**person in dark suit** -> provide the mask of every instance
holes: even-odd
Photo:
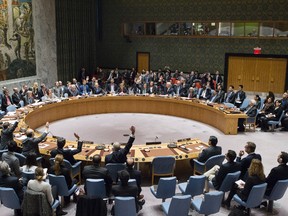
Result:
[[[92,89],[93,94],[97,95],[106,93],[104,91],[100,86],[98,82],[97,81]]]
[[[234,86],[232,85],[230,85],[226,94],[226,96],[224,100],[225,103],[230,103],[234,104],[235,100]]]
[[[227,198],[224,202],[224,204],[229,210],[230,206],[230,203],[234,195],[237,194],[243,201],[247,201],[248,198],[253,186],[264,183],[265,181],[265,177],[263,165],[261,161],[257,159],[253,159],[251,162],[251,165],[249,166],[248,173],[248,177],[245,183],[240,185],[234,184],[234,186],[231,190]]]
[[[113,151],[112,153],[105,156],[105,164],[110,163],[125,163],[127,159],[127,155],[129,152],[135,139],[135,127],[133,126],[130,127],[131,134],[127,143],[124,148],[121,148],[119,142],[114,142],[113,145]]]
[[[235,101],[234,105],[239,108],[242,104],[246,97],[246,94],[243,90],[243,85],[239,85],[238,90],[235,94]]]
[[[58,153],[55,157],[54,165],[50,167],[49,172],[49,174],[52,174],[57,176],[62,175],[63,175],[66,181],[66,183],[69,190],[73,185],[75,183],[72,180],[71,175],[71,171],[66,168],[63,163],[63,155],[59,154]],[[70,196],[66,196],[68,197],[64,197],[65,205],[69,203],[70,201]]]
[[[8,149],[7,148],[7,146],[8,142],[13,140],[13,133],[17,127],[19,122],[19,117],[17,117],[17,121],[10,127],[10,123],[8,122],[4,122],[2,131],[1,132],[1,139],[0,150]]]
[[[18,177],[12,176],[10,174],[10,168],[8,164],[4,161],[0,161],[0,172],[2,173],[0,176],[0,187],[13,188],[17,195],[20,201],[20,203],[22,202],[24,193],[23,192],[23,186],[21,182],[19,181]]]
[[[244,158],[242,159],[240,158],[244,155],[244,151],[242,149],[239,153],[237,158],[236,159],[237,162],[240,162],[241,166],[241,172],[240,179],[241,179],[245,180],[247,171],[253,159],[257,159],[261,161],[262,159],[260,154],[256,154],[255,152],[256,148],[256,144],[252,142],[247,142],[247,143],[245,146],[245,151],[248,155]]]
[[[163,94],[166,95],[170,96],[174,96],[175,95],[175,91],[171,83],[172,82],[167,82],[165,87],[164,90]]]
[[[209,100],[207,99],[211,98],[212,92],[211,94],[211,89],[206,87],[206,84],[203,84],[202,88],[199,93],[199,99]]]
[[[14,103],[17,107],[17,108],[21,107],[20,102],[22,100],[21,98],[21,94],[19,92],[18,88],[13,88],[13,92],[14,92],[12,95],[12,99],[13,105]]]
[[[17,149],[17,143],[13,140],[12,140],[8,142],[8,151],[3,153],[2,156],[2,160],[7,162],[11,170],[12,171],[10,171],[12,175],[17,177],[20,178],[22,173],[21,174],[20,168],[20,164],[19,160],[15,155],[14,153]]]
[[[68,148],[66,149],[62,148],[65,146],[66,142],[66,140],[62,137],[58,137],[57,140],[57,149],[52,150],[50,154],[51,156],[51,158],[53,158],[58,154],[62,154],[65,160],[67,160],[73,165],[77,162],[74,158],[74,155],[80,153],[82,150],[83,141],[78,140],[81,138],[77,135],[79,134],[74,133],[74,135],[77,139],[78,143],[77,144],[77,149],[72,150]]]
[[[275,100],[275,108],[273,112],[268,114],[268,115],[261,117],[260,122],[259,122],[261,127],[261,131],[267,132],[269,129],[268,121],[278,121],[281,116],[283,111],[281,105],[281,101],[279,100]]]
[[[273,168],[266,179],[267,187],[265,194],[268,196],[269,196],[273,188],[278,180],[284,180],[288,179],[288,164],[287,166],[288,160],[288,153],[286,152],[281,152],[277,159],[277,161],[279,164],[278,166]]]
[[[222,85],[220,84],[217,85],[217,91],[216,89],[217,94],[215,99],[214,100],[215,103],[223,103],[224,101],[225,92],[222,88]]]
[[[246,107],[242,109],[239,110],[243,111],[248,117],[256,117],[257,113],[256,101],[253,98],[251,101],[250,99],[249,105]],[[245,130],[244,123],[245,119],[243,118],[239,118],[238,121],[238,132],[244,132]]]
[[[113,181],[111,177],[107,168],[105,167],[101,167],[100,165],[101,161],[101,157],[99,154],[95,154],[97,155],[94,155],[92,160],[93,164],[92,165],[88,165],[84,167],[82,174],[84,180],[86,183],[86,179],[104,179],[105,183],[106,191],[107,196],[109,196],[111,191]],[[85,191],[87,191],[86,189],[86,185],[85,187]]]
[[[143,199],[144,195],[141,194],[142,189],[141,186],[141,171],[137,170],[134,169],[134,159],[132,158],[128,158],[126,162],[126,169],[128,172],[130,176],[130,179],[135,179],[136,181],[136,182],[138,189],[138,197],[136,197],[140,200]]]
[[[117,95],[118,91],[118,85],[114,83],[114,79],[111,79],[109,84],[107,85],[106,90],[108,94],[115,94],[116,93]]]
[[[197,160],[200,162],[205,163],[209,158],[213,156],[222,154],[222,148],[220,146],[216,146],[218,142],[218,141],[217,137],[214,136],[210,136],[209,141],[208,140],[209,147],[203,150],[198,156]]]
[[[137,198],[138,192],[138,187],[135,185],[128,185],[129,177],[130,179],[128,171],[124,170],[118,172],[118,176],[120,180],[120,185],[114,185],[112,188],[112,194],[115,196],[134,197],[135,199],[136,210],[137,212],[143,208],[141,207],[145,204],[145,200],[143,198],[140,202]]]
[[[28,129],[26,132],[27,139],[23,140],[22,145],[23,145],[22,154],[27,157],[28,154],[32,152],[34,152],[39,158],[41,155],[39,149],[38,144],[45,139],[48,133],[49,127],[49,122],[46,123],[45,131],[40,137],[36,138],[34,136],[34,130],[32,129]]]
[[[3,91],[3,93],[1,103],[1,107],[2,111],[6,112],[7,107],[13,104],[13,102],[11,96],[9,94],[9,90],[5,88]]]
[[[238,171],[240,171],[241,167],[239,162],[235,162],[236,154],[236,152],[232,150],[228,150],[228,151],[225,155],[225,157],[227,161],[227,163],[220,165],[222,166],[216,165],[212,168],[203,174],[204,175],[208,178],[206,179],[213,182],[212,183],[215,189],[218,190],[222,184],[227,174],[232,173]],[[206,180],[205,191],[208,192],[209,190],[209,186],[207,181]]]
[[[82,95],[86,95],[90,94],[91,91],[88,84],[87,85],[87,80],[84,79],[82,82],[82,85],[80,85],[79,94]]]
[[[216,85],[221,84],[222,84],[223,80],[221,74],[220,76],[219,71],[216,71],[215,73],[214,80],[216,84]]]
[[[155,86],[153,81],[150,81],[149,86],[147,89],[147,93],[150,94],[157,94],[157,87]]]

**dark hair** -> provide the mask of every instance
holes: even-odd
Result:
[[[3,127],[3,129],[5,129],[9,127],[10,123],[8,122],[4,122]]]
[[[236,157],[237,156],[235,151],[233,150],[228,150],[228,151],[226,155],[230,162],[234,161]]]
[[[123,170],[122,170],[118,172],[118,176],[120,180],[122,185],[127,185],[129,180],[130,176],[128,172],[129,171]]]
[[[234,89],[234,86],[232,85],[229,86],[233,89]]]
[[[96,154],[94,155],[92,160],[95,165],[96,165],[100,164],[101,160],[101,156],[98,154]]]
[[[33,166],[33,165],[37,166],[36,157],[37,157],[36,153],[32,152],[28,154],[26,158],[26,166],[29,167]]]
[[[57,147],[61,149],[65,146],[66,142],[65,138],[61,137],[58,137],[57,140]]]
[[[256,144],[252,142],[247,142],[248,148],[252,151],[250,152],[255,152],[256,148]]]
[[[217,137],[213,136],[210,136],[209,141],[210,141],[212,146],[216,146],[218,142],[218,141]]]
[[[13,152],[17,150],[17,144],[14,140],[10,140],[12,141],[9,141],[7,145],[8,147],[8,151]]]
[[[259,95],[256,95],[257,100],[260,101],[261,99]]]
[[[282,159],[282,163],[286,164],[288,161],[288,153],[283,151],[282,150],[280,157]]]
[[[242,90],[243,89],[243,85],[239,85],[239,88],[240,86]]]

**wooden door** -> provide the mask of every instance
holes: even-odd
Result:
[[[141,73],[143,69],[144,70],[147,71],[148,70],[149,72],[150,68],[150,53],[146,52],[137,52],[137,57],[136,62],[137,60],[136,66],[137,64],[137,69],[138,73]]]

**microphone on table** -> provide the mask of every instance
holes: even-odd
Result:
[[[158,138],[158,136],[155,137],[155,143]]]

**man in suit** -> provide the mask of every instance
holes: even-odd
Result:
[[[95,154],[97,155],[94,155],[92,161],[93,163],[94,164],[85,166],[83,170],[82,175],[86,183],[86,179],[104,179],[105,183],[106,191],[107,196],[110,196],[111,189],[113,181],[106,167],[101,167],[100,165],[101,161],[101,157],[99,154]],[[85,191],[87,191],[86,189],[86,185],[85,187]]]
[[[20,164],[19,160],[15,155],[14,153],[17,149],[17,143],[13,140],[12,140],[8,142],[8,151],[3,153],[2,156],[2,160],[8,163],[9,166],[11,170],[12,175],[17,177],[19,178],[21,177]]]
[[[237,162],[240,162],[241,166],[241,172],[240,179],[244,180],[245,181],[247,176],[246,175],[248,169],[253,159],[257,159],[261,161],[262,159],[260,154],[256,154],[255,152],[256,148],[256,144],[252,142],[247,142],[247,143],[245,146],[245,150],[244,150],[239,151],[238,156],[236,159]],[[244,151],[248,154],[245,158],[241,159],[241,158],[244,154]]]
[[[131,134],[127,143],[123,149],[120,147],[120,143],[118,142],[114,142],[113,145],[113,151],[112,153],[105,156],[105,164],[110,163],[125,163],[127,159],[127,155],[129,152],[135,139],[135,127],[133,126],[130,127]]]
[[[136,185],[129,185],[128,183],[130,176],[129,178],[129,173],[125,170],[121,170],[123,171],[119,171],[118,175],[121,183],[119,184],[121,185],[116,185],[112,187],[112,194],[115,196],[134,197],[135,199],[136,210],[137,212],[143,208],[141,207],[145,204],[145,200],[143,198],[140,202],[137,198],[138,193],[138,189]]]
[[[144,195],[141,194],[142,189],[141,186],[141,171],[137,170],[134,169],[134,159],[132,158],[128,158],[126,162],[126,169],[128,172],[130,176],[130,179],[135,179],[136,181],[136,182],[138,189],[138,196],[137,196],[139,200],[142,199],[143,199]]]
[[[170,96],[174,96],[175,92],[175,91],[171,83],[172,82],[167,82],[165,87],[164,90],[163,94],[166,95]]]
[[[106,90],[108,94],[117,94],[119,89],[118,90],[118,86],[115,82],[114,84],[114,79],[113,78],[109,81],[111,82],[107,85]]]
[[[234,105],[239,108],[242,104],[245,98],[246,98],[246,94],[243,90],[243,85],[239,85],[238,90],[235,95],[235,101]]]
[[[2,131],[1,132],[1,139],[0,150],[8,149],[7,148],[7,143],[8,145],[9,141],[13,141],[13,133],[17,127],[19,122],[19,116],[17,116],[17,122],[16,120],[12,126],[11,127],[9,122],[4,122]]]
[[[257,113],[256,101],[253,99],[252,99],[247,107],[240,110],[242,111],[249,117],[256,117]],[[238,121],[238,132],[244,132],[245,130],[244,123],[245,119],[243,118],[239,118]]]
[[[234,104],[235,99],[234,86],[232,85],[230,85],[227,92],[226,96],[224,100],[225,103],[230,103]]]
[[[209,147],[203,150],[198,156],[197,160],[200,162],[205,163],[209,158],[213,156],[222,154],[222,148],[219,146],[217,146],[218,141],[217,137],[213,136],[210,136],[209,141],[208,140]]]
[[[1,103],[1,107],[2,111],[6,112],[7,107],[13,104],[13,102],[11,96],[9,94],[9,90],[5,88],[4,87]]]
[[[220,84],[217,85],[217,91],[216,89],[217,94],[215,99],[214,102],[217,103],[223,103],[225,94],[224,90],[222,89],[222,85]]]
[[[235,151],[231,150],[227,150],[229,151],[225,154],[225,158],[227,161],[227,163],[220,165],[222,166],[216,165],[212,168],[203,174],[204,175],[206,176],[207,180],[208,180],[211,181],[215,189],[218,190],[222,184],[227,174],[232,173],[238,171],[240,171],[241,168],[240,163],[234,161],[236,157],[237,156]],[[209,186],[207,181],[206,182],[205,187],[205,191],[208,192],[209,190]]]
[[[151,94],[157,94],[157,88],[158,87],[154,86],[154,82],[152,81],[150,81],[148,89],[147,88],[148,92],[146,93]]]
[[[23,186],[21,182],[19,181],[18,177],[12,176],[10,174],[10,168],[7,162],[3,161],[0,161],[0,173],[1,171],[2,175],[0,175],[0,187],[13,188],[17,195],[20,201],[20,203],[22,202],[24,193],[23,192]]]
[[[84,79],[82,83],[82,85],[80,85],[80,87],[79,91],[80,95],[86,95],[90,94],[90,90],[91,91],[87,83],[87,80]]]
[[[209,88],[207,88],[206,84],[203,84],[202,88],[199,93],[199,99],[209,100],[207,99],[211,98],[212,92],[211,94],[211,89]]]
[[[74,133],[74,135],[76,138],[78,142],[77,145],[77,149],[72,150],[68,148],[66,149],[64,149],[65,143],[66,145],[66,140],[62,137],[57,138],[57,149],[52,150],[50,154],[51,156],[51,158],[56,158],[54,157],[58,154],[62,154],[65,160],[67,160],[73,165],[77,162],[74,158],[74,155],[80,153],[82,150],[83,141],[78,140],[80,139],[80,138],[78,134]]]
[[[284,180],[288,179],[288,165],[287,167],[288,159],[288,153],[286,152],[281,152],[277,159],[277,161],[279,164],[278,166],[273,168],[270,172],[266,179],[267,187],[265,194],[268,196],[269,196],[273,188],[278,180]]]
[[[37,156],[38,157],[40,157],[41,156],[39,150],[38,144],[45,139],[48,133],[49,127],[49,122],[47,122],[45,127],[45,131],[40,137],[36,138],[34,136],[34,130],[32,129],[28,129],[26,132],[27,139],[23,140],[22,145],[23,145],[22,154],[27,157],[27,156],[30,152],[34,152]]]
[[[18,108],[21,107],[20,101],[22,100],[21,95],[19,92],[18,88],[13,88],[12,100],[13,104],[15,104]]]

